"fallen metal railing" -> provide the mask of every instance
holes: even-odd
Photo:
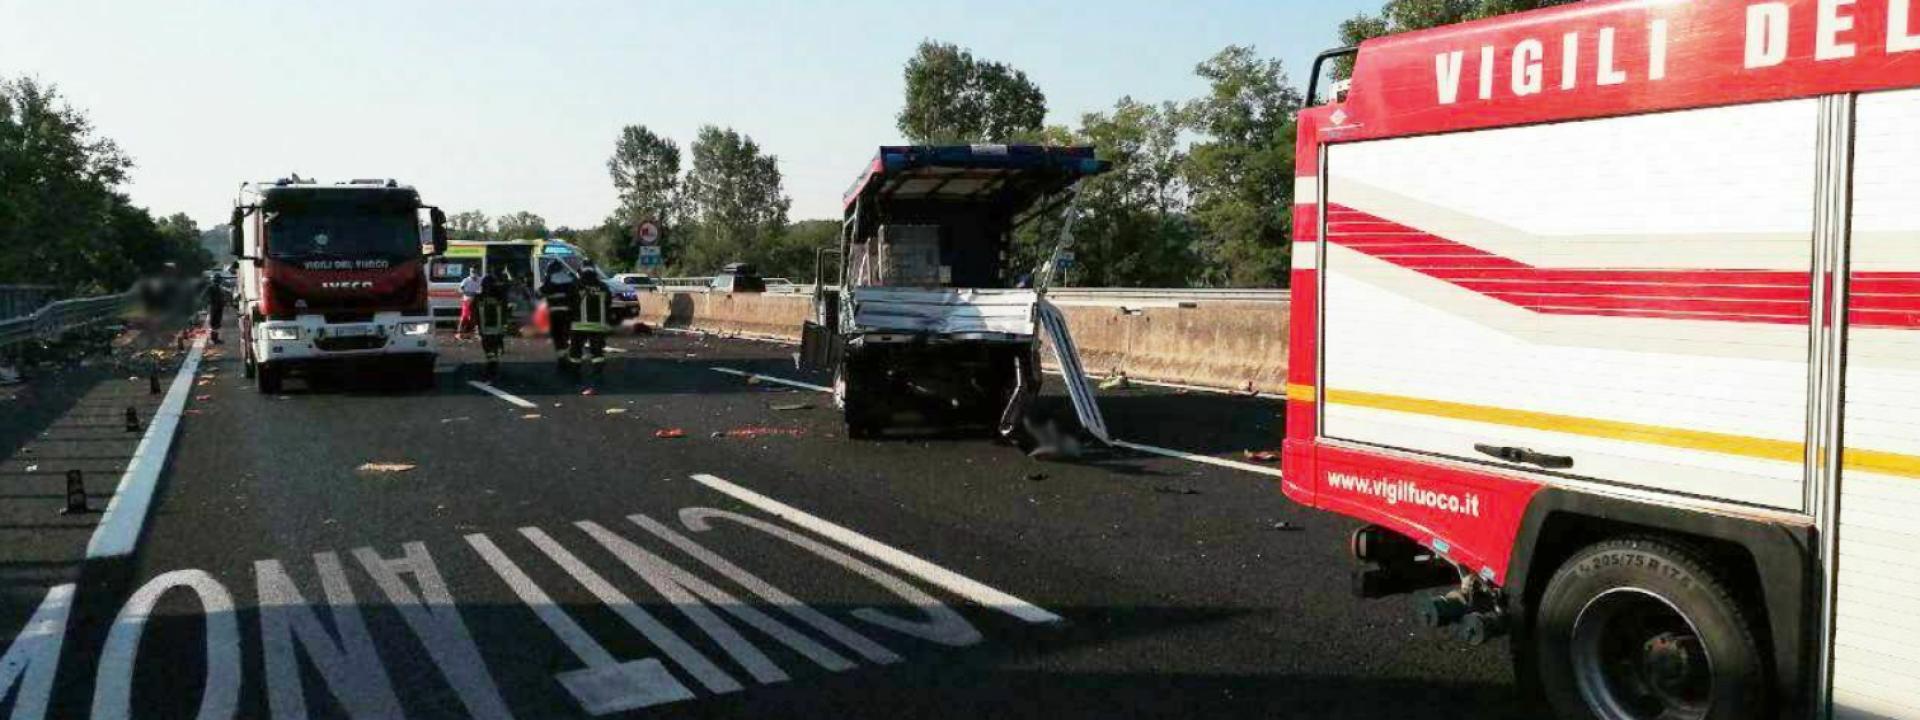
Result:
[[[137,297],[133,290],[120,293],[94,297],[63,300],[46,304],[31,314],[18,318],[0,321],[0,349],[24,342],[53,340],[78,327],[83,327],[120,314]]]

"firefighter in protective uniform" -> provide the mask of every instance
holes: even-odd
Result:
[[[555,261],[547,267],[545,280],[539,290],[546,303],[548,326],[556,357],[556,365],[561,372],[566,373],[574,371],[568,355],[568,342],[575,317],[574,309],[578,302],[578,284],[572,271],[565,264]]]
[[[611,293],[595,268],[590,266],[583,269],[576,292],[577,302],[571,333],[569,359],[577,369],[585,362],[594,378],[599,378],[604,371],[606,339],[613,329],[611,314]]]
[[[486,363],[483,377],[490,382],[498,378],[500,358],[504,347],[510,308],[504,285],[497,277],[490,274],[482,278],[480,291],[473,300],[473,313]]]

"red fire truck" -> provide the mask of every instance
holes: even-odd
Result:
[[[286,374],[324,364],[381,362],[416,387],[432,387],[436,354],[425,264],[428,257],[445,251],[447,243],[443,211],[423,204],[417,190],[390,180],[363,180],[326,184],[295,178],[244,185],[231,217],[233,253],[240,261],[238,324],[242,334],[244,371],[262,393],[277,393]],[[421,223],[421,210],[429,211],[425,233]]]
[[[1422,617],[1474,641],[1510,634],[1518,675],[1566,718],[1920,717],[1920,17],[1920,0],[1599,0],[1375,40],[1319,58],[1352,57],[1351,83],[1300,113],[1284,492],[1296,501],[1370,522],[1353,536],[1357,592],[1373,597],[1443,582],[1454,589],[1419,601]]]

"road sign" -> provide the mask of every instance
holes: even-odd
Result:
[[[657,246],[660,235],[659,227],[653,221],[644,221],[635,226],[635,239],[643,246]]]
[[[1063,267],[1071,267],[1075,261],[1075,254],[1070,250],[1060,252],[1058,256],[1058,262]]]
[[[662,260],[661,249],[656,245],[644,245],[639,248],[639,264],[643,267],[650,267],[659,266]]]

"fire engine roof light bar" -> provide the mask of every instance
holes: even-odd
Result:
[[[1358,46],[1347,46],[1324,51],[1316,56],[1311,66],[1308,90],[1304,103],[1304,107],[1314,107],[1318,105],[1318,91],[1324,63],[1329,60],[1341,57],[1356,56],[1358,51]]]

